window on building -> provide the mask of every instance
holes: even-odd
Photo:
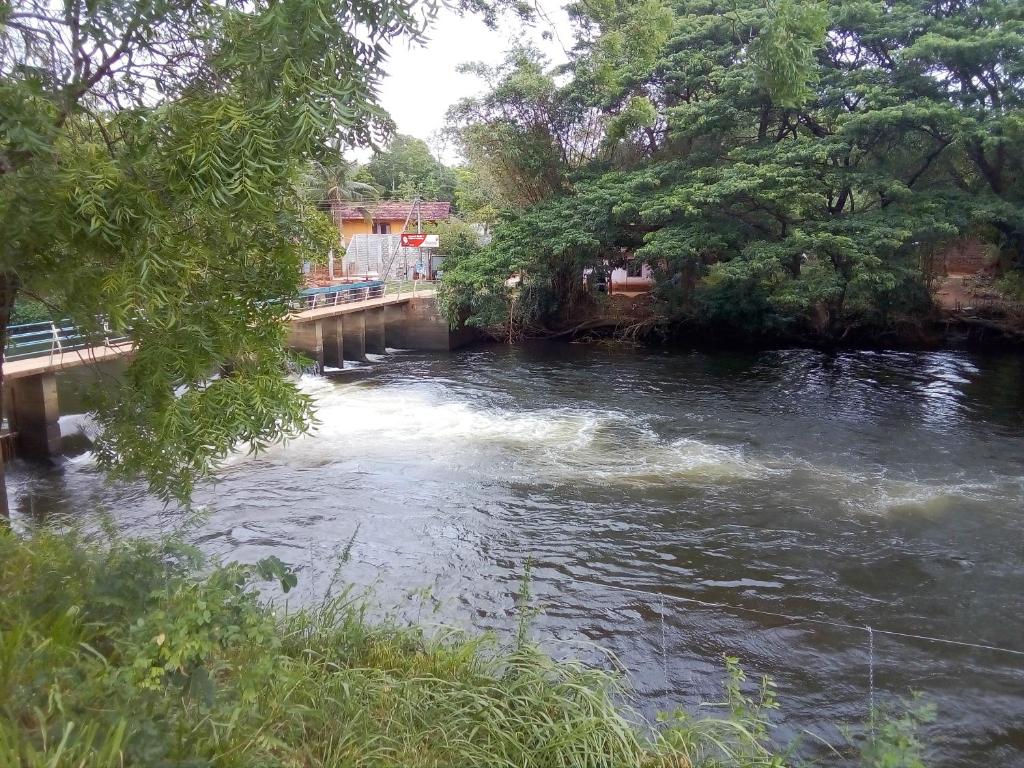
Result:
[[[375,222],[373,225],[373,233],[376,234],[386,235],[391,233],[390,223],[386,222]]]

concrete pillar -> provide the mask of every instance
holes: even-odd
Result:
[[[461,327],[453,331],[439,310],[434,297],[412,297],[408,301],[386,307],[386,330],[387,346],[400,349],[430,351],[449,351],[472,342],[477,338],[476,329]]]
[[[363,311],[343,314],[343,351],[345,359],[362,362],[366,360],[365,354],[366,350],[365,341],[365,315]]]
[[[405,331],[407,348],[416,350],[431,351],[447,351],[452,349],[448,322],[439,314],[434,298],[414,298],[409,301],[405,321]]]
[[[406,313],[407,303],[383,306],[384,314],[385,336],[385,346],[397,349],[404,349],[408,348],[406,336]]]
[[[311,321],[309,322],[293,322],[289,330],[288,345],[308,357],[314,360],[319,369],[323,368],[324,358],[323,328],[320,321]]]
[[[364,312],[365,334],[365,350],[370,353],[383,355],[386,351],[385,307],[369,308]]]
[[[321,319],[324,354],[324,365],[335,368],[343,368],[344,354],[344,340],[342,322],[342,316]]]
[[[9,380],[10,408],[13,429],[17,432],[16,444],[18,455],[27,458],[45,458],[59,454],[61,446],[58,397],[56,376],[53,372]]]

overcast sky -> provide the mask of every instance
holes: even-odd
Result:
[[[529,28],[512,19],[505,20],[497,30],[489,30],[477,16],[460,17],[450,10],[441,9],[424,47],[410,47],[403,43],[392,48],[387,77],[381,91],[382,103],[396,121],[399,132],[423,139],[435,149],[430,137],[443,126],[445,113],[449,106],[462,98],[480,93],[484,85],[477,77],[456,73],[456,67],[462,62],[479,61],[492,65],[502,62],[505,51],[515,43],[530,42],[544,52],[554,65],[567,61],[559,37],[566,48],[572,48],[571,26],[558,0],[542,0],[538,4],[550,22],[542,18]],[[445,161],[451,163],[457,159],[454,148],[449,147],[444,154]],[[544,39],[541,33],[554,31],[551,39]],[[361,160],[367,159],[368,153],[362,152],[355,155]]]

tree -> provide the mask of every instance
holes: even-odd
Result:
[[[337,218],[341,207],[348,204],[372,201],[379,199],[381,192],[380,188],[372,184],[357,181],[355,177],[358,171],[357,163],[346,161],[340,154],[335,158],[322,161],[311,160],[301,178],[301,194],[307,203],[328,214],[335,225],[334,239],[341,250],[344,246],[340,219]],[[364,208],[364,217],[368,225],[372,225],[372,215]]]
[[[194,483],[240,443],[254,452],[306,429],[311,405],[287,377],[282,304],[267,301],[296,292],[301,260],[323,257],[329,225],[301,194],[301,170],[324,156],[324,146],[379,141],[390,127],[374,101],[387,41],[398,36],[420,37],[421,27],[410,0],[329,0],[249,1],[71,0],[58,6],[48,2],[0,2],[0,351],[15,300],[20,295],[43,301],[55,316],[69,318],[99,336],[101,317],[116,332],[130,332],[137,348],[123,381],[111,385],[98,411],[102,431],[95,450],[100,463],[120,477],[144,474],[159,495],[186,499]]]
[[[471,162],[455,168],[457,183],[454,203],[461,217],[470,222],[481,224],[488,230],[496,223],[499,210],[500,191],[494,178],[483,168]]]
[[[308,201],[326,211],[330,210],[334,205],[378,199],[382,191],[379,187],[355,179],[359,169],[356,164],[339,157],[328,161],[311,160],[303,179],[303,192]]]
[[[560,127],[574,124],[560,100],[553,75],[546,71],[547,61],[535,48],[523,47],[510,50],[504,62],[496,68],[477,63],[463,65],[459,71],[479,76],[489,88],[483,97],[464,99],[449,109],[447,119],[451,128],[457,135],[464,155],[470,163],[492,181],[502,203],[509,207],[521,207],[535,203],[563,189],[563,166],[569,162],[569,147],[561,141]]]
[[[425,141],[398,133],[384,150],[377,151],[362,169],[358,178],[381,189],[383,195],[389,199],[401,199],[408,200],[417,197],[428,200],[454,201],[455,197],[456,178],[453,170],[445,166],[431,154]]]
[[[1010,260],[1024,266],[1024,17],[1018,4],[987,0],[937,4],[923,0],[844,0],[828,3],[781,0],[631,0],[570,5],[578,38],[571,63],[554,73],[516,52],[483,96],[462,104],[452,115],[472,158],[511,169],[502,179],[552,180],[508,202],[489,250],[537,285],[532,292],[551,306],[517,304],[519,311],[552,318],[572,299],[564,276],[627,253],[656,266],[663,309],[673,320],[730,325],[739,330],[838,337],[858,328],[882,330],[897,316],[923,318],[932,310],[919,265],[924,252],[955,236],[989,227]]]

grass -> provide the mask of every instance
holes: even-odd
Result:
[[[284,615],[260,599],[255,587],[261,577],[278,577],[286,588],[295,578],[277,561],[199,569],[199,559],[188,547],[139,541],[92,544],[73,533],[40,532],[24,539],[0,528],[0,765],[4,768],[238,767],[377,766],[528,766],[747,767],[784,765],[784,756],[772,746],[767,714],[776,706],[768,679],[750,691],[736,663],[730,659],[725,718],[699,719],[676,712],[654,730],[620,707],[622,692],[615,676],[574,663],[556,662],[522,639],[503,651],[488,637],[470,638],[454,631],[429,636],[419,629],[369,621],[359,603],[344,593],[309,609]],[[905,750],[908,730],[896,723],[896,736]],[[915,762],[871,763],[889,766],[917,766]]]
[[[1017,270],[1007,270],[1005,274],[997,281],[997,287],[1004,296],[1013,301],[1024,301],[1024,272]]]

